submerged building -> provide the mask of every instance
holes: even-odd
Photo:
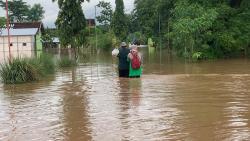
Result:
[[[41,36],[44,29],[43,24],[40,22],[36,22],[34,23],[12,23],[11,22],[9,31],[10,35],[10,47],[11,51],[19,51],[38,50],[42,50],[42,43]],[[1,28],[0,31],[0,51],[7,52],[5,51],[9,51],[8,38],[8,33],[7,28]]]
[[[38,52],[40,50],[42,50],[43,46],[41,38],[42,33],[44,32],[44,28],[42,23],[40,22],[34,22],[32,23],[12,23],[11,22],[9,31],[10,35],[10,47],[8,44],[8,32],[7,28],[0,28],[0,63],[6,61],[10,58],[14,57],[31,57],[35,56]]]

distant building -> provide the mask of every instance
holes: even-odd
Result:
[[[54,37],[53,36],[52,41],[48,42],[50,41],[44,41],[43,43],[45,48],[60,48],[60,42],[58,37]]]
[[[91,28],[95,27],[96,23],[95,24],[95,19],[86,19],[87,27],[93,27]]]
[[[11,51],[15,51],[34,50],[42,50],[42,41],[41,39],[42,33],[44,30],[43,24],[40,22],[35,22],[33,23],[12,23],[11,22],[9,32],[10,30],[10,45]],[[9,51],[8,40],[8,35],[7,28],[1,28],[0,31],[0,51]]]

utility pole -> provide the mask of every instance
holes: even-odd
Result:
[[[96,45],[96,52],[97,50],[97,31],[96,22],[97,24],[96,19],[96,4],[95,6],[95,33]]]
[[[10,45],[10,37],[9,26],[9,22],[8,9],[8,0],[6,0],[6,23],[8,35],[8,41],[9,55],[9,60],[11,60],[11,56]]]
[[[95,38],[96,38],[96,52],[97,54],[96,54],[96,57],[97,57],[97,55],[100,53],[98,52],[98,48],[97,48],[97,26],[96,25],[97,25],[97,22],[96,21],[98,21],[96,20],[96,7],[97,5],[95,5]],[[99,80],[99,65],[97,60],[97,76]],[[98,60],[98,59],[97,59]]]
[[[160,45],[160,66],[162,62],[162,44],[161,41],[162,43],[161,38],[161,16],[159,11],[159,31]]]

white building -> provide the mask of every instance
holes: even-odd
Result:
[[[9,49],[10,47],[10,52],[12,57],[18,57],[20,56],[31,57],[33,53],[34,55],[34,50],[42,50],[41,32],[41,28],[43,31],[43,28],[42,23],[12,23],[11,26],[10,30],[9,28],[10,38],[10,46],[9,48],[8,41],[8,32],[6,28],[0,28],[0,51],[1,57],[0,55],[0,60],[5,59],[9,57]]]

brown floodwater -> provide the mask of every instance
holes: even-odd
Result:
[[[56,73],[41,81],[32,83],[17,85],[4,85],[0,82],[0,140],[7,141],[86,141],[90,140],[97,141],[148,141],[182,140],[193,141],[213,141],[250,140],[250,59],[238,59],[216,60],[191,63],[184,60],[179,60],[164,53],[160,54],[156,53],[150,55],[144,50],[143,71],[143,76],[139,79],[118,78],[116,70],[116,59],[112,59],[109,54],[91,55],[80,55],[80,64],[77,68],[58,70]]]

